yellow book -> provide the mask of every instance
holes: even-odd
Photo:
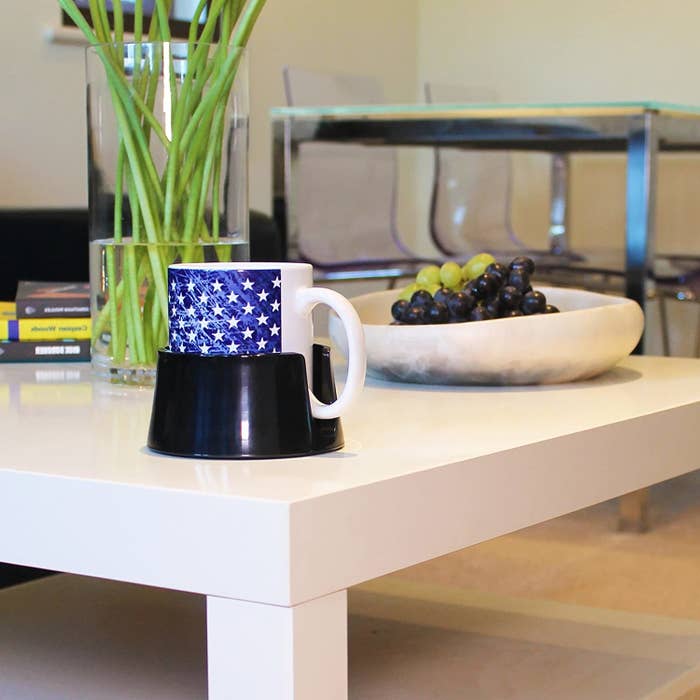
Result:
[[[52,340],[71,339],[80,340],[91,339],[91,318],[48,318],[38,319],[30,318],[14,320],[0,319],[0,340],[22,341],[33,340]]]
[[[0,319],[16,319],[16,306],[15,302],[11,301],[0,301]]]

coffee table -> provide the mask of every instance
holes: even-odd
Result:
[[[361,400],[343,420],[347,444],[343,451],[307,458],[259,461],[214,461],[161,457],[145,448],[152,393],[94,382],[86,365],[9,365],[0,367],[0,406],[3,451],[0,470],[0,561],[206,595],[209,700],[237,697],[305,700],[347,698],[347,587],[690,471],[699,466],[700,360],[634,356],[598,379],[570,385],[523,388],[468,388],[401,385],[369,380]]]

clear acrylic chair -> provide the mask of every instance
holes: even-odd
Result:
[[[293,163],[291,182],[287,183],[287,200],[292,199],[294,215],[290,237],[296,245],[296,258],[313,263],[316,278],[328,280],[372,279],[388,279],[394,282],[399,278],[413,276],[422,266],[435,261],[415,254],[400,236],[396,222],[398,169],[396,149],[389,147],[369,147],[353,144],[309,142],[300,144],[297,153],[289,155]],[[383,89],[379,81],[369,76],[325,74],[287,66],[282,70],[288,106],[324,106],[381,104],[384,100]]]
[[[448,256],[461,260],[481,251],[490,252],[499,259],[526,254],[535,260],[540,282],[551,284],[580,287],[597,291],[624,293],[624,252],[622,240],[617,248],[572,250],[544,244],[538,249],[529,248],[515,233],[511,220],[513,166],[510,153],[502,151],[480,151],[447,147],[434,148],[434,174],[431,201],[430,229],[435,245]],[[664,355],[670,355],[670,347],[666,299],[697,301],[700,275],[700,262],[691,256],[674,258],[659,256],[655,263],[655,295],[659,305],[661,338]],[[495,92],[486,88],[429,82],[425,84],[425,102],[448,104],[499,102]]]
[[[510,211],[512,180],[512,160],[508,151],[480,151],[446,147],[434,148],[434,172],[430,219],[430,232],[434,243],[443,254],[451,258],[464,259],[481,252],[489,252],[498,258],[515,250],[527,251],[527,246],[517,238],[511,224]],[[425,83],[425,97],[427,103],[493,103],[498,101],[497,93],[489,88],[435,83]]]

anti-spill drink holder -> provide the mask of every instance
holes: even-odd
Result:
[[[147,446],[155,451],[176,456],[229,459],[276,458],[308,455],[336,450],[344,445],[340,418],[321,420],[312,417],[304,356],[297,353],[285,353],[246,355],[199,355],[161,350],[158,357],[156,381]],[[316,343],[313,347],[313,393],[324,404],[337,400],[328,347]]]

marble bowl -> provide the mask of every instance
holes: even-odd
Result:
[[[612,367],[632,351],[641,337],[645,320],[638,303],[628,299],[575,289],[539,287],[550,303],[558,307],[562,313],[465,323],[421,326],[391,325],[390,306],[397,297],[396,290],[371,293],[350,299],[362,320],[366,342],[368,374],[377,378],[402,382],[459,385],[519,385],[564,383],[593,377]],[[338,319],[331,315],[329,329],[332,340],[347,357],[345,338]]]

